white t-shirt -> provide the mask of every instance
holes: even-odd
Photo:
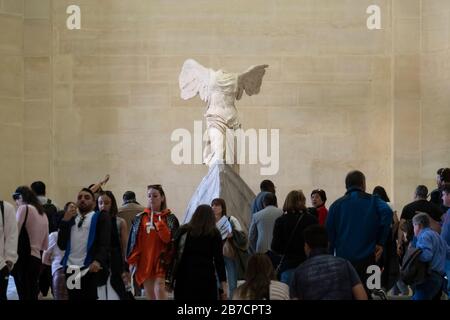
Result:
[[[96,212],[93,211],[85,215],[84,221],[82,222],[81,227],[77,227],[81,220],[81,215],[78,215],[75,219],[75,223],[72,227],[71,231],[70,248],[70,252],[67,264],[68,266],[73,265],[82,267],[86,258],[87,254],[87,245],[89,234],[92,218]]]

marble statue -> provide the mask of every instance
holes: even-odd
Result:
[[[241,127],[238,117],[235,101],[241,99],[244,92],[250,96],[259,93],[265,71],[268,65],[264,65],[252,66],[244,72],[239,74],[235,73],[229,73],[223,70],[216,70],[208,69],[192,59],[189,59],[184,62],[179,78],[179,84],[181,92],[181,98],[185,100],[195,97],[198,94],[203,101],[207,103],[206,113],[205,114],[207,134],[203,157],[203,162],[211,167],[215,162],[224,163],[228,163],[237,164],[235,148],[230,150],[229,146],[235,146],[229,139],[234,139],[234,134],[228,136],[227,129],[233,132]],[[233,153],[227,155],[227,151]]]

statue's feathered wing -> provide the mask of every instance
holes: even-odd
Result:
[[[184,62],[181,72],[179,76],[179,84],[181,92],[181,99],[187,100],[194,97],[198,94],[203,101],[207,102],[209,98],[209,92],[210,70],[206,68],[194,60],[193,59],[189,59]]]
[[[265,69],[269,66],[267,65],[260,65],[256,66],[253,66],[248,69],[242,73],[238,77],[238,82],[236,94],[236,100],[240,100],[244,91],[250,96],[259,93],[262,82],[262,79],[265,73]]]

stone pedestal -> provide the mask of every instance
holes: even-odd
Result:
[[[255,196],[254,192],[250,189],[243,179],[234,171],[230,165],[220,163],[216,163],[210,167],[208,172],[199,185],[192,197],[187,208],[183,221],[184,224],[189,222],[196,208],[201,204],[206,204],[210,205],[213,198],[224,198],[227,208],[227,215],[237,217],[243,228],[248,231],[250,224],[251,215],[250,210],[251,203]]]

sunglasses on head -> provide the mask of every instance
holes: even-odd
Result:
[[[78,223],[77,227],[80,228],[82,227],[80,226],[82,226],[85,219],[85,215],[83,215],[80,217],[80,221]]]
[[[19,200],[21,198],[21,194],[16,192],[16,193],[13,194],[12,197],[14,200]]]

